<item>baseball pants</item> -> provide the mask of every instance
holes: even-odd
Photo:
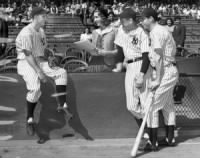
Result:
[[[139,119],[143,117],[144,108],[144,104],[148,95],[149,91],[147,86],[150,78],[150,71],[149,69],[145,75],[144,84],[142,88],[140,89],[136,88],[135,82],[135,78],[138,73],[140,73],[141,65],[142,65],[142,61],[138,61],[136,62],[135,62],[127,64],[126,69],[125,82],[125,86],[126,100],[127,108],[135,117]]]
[[[154,99],[152,104],[152,108],[149,114],[149,116],[147,120],[147,126],[150,128],[158,128],[159,126],[159,110],[163,110],[162,111],[164,118],[165,125],[171,126],[176,124],[176,120],[175,109],[173,98],[173,91],[176,84],[178,80],[178,72],[176,66],[171,65],[164,68],[164,74],[160,85],[155,92]]]
[[[27,101],[34,103],[38,101],[41,95],[40,84],[40,80],[37,73],[34,70],[28,63],[26,60],[19,60],[17,66],[17,68],[18,74],[22,76],[26,84],[26,87],[28,91],[26,97]],[[47,61],[44,62],[40,62],[39,65],[42,70],[45,74],[46,75],[54,80],[56,85],[66,85],[67,83],[67,73],[65,69],[57,67],[54,69],[50,68]]]

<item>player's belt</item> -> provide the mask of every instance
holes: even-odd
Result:
[[[174,66],[178,65],[174,62],[171,63],[164,66],[165,67]],[[152,66],[152,67],[155,71],[156,69],[157,68]]]
[[[142,57],[138,57],[138,58],[127,60],[127,62],[128,64],[142,60]]]

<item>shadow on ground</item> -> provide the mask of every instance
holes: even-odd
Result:
[[[62,137],[66,137],[76,135],[82,136],[84,138],[88,140],[93,140],[93,138],[89,135],[88,131],[81,121],[78,111],[77,107],[76,98],[76,91],[74,87],[74,84],[71,78],[69,76],[68,81],[67,96],[66,96],[69,108],[71,113],[73,114],[73,118],[69,120],[69,123],[65,118],[65,116],[63,112],[58,113],[56,110],[57,106],[56,99],[52,97],[48,97],[52,95],[51,94],[55,93],[55,90],[52,84],[52,86],[47,85],[48,83],[42,85],[42,91],[43,91],[42,95],[40,99],[41,106],[40,110],[39,119],[38,123],[36,124],[37,128],[37,133],[38,137],[43,138],[47,140],[50,139],[50,135],[51,131],[55,130],[60,129],[67,125],[69,127],[62,136]],[[73,130],[69,129],[71,127]]]

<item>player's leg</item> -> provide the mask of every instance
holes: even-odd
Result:
[[[34,135],[35,131],[34,122],[34,111],[38,101],[41,95],[40,86],[40,81],[37,74],[29,64],[24,60],[25,61],[19,61],[18,64],[18,72],[23,78],[26,84],[26,87],[28,91],[26,96],[27,106],[27,126],[27,134],[30,135]]]
[[[125,78],[125,84],[126,102],[128,111],[130,111],[133,115],[136,122],[139,128],[141,126],[142,122],[142,110],[140,102],[140,90],[137,88],[136,88],[134,80],[135,78],[136,72],[137,74],[136,70],[140,70],[138,68],[141,64],[139,63],[138,65],[136,63],[130,64],[127,67]],[[142,140],[140,144],[139,149],[144,147],[148,138],[148,134],[144,134]],[[147,131],[145,128],[145,133],[147,133]]]
[[[53,68],[49,67],[48,63],[46,62],[42,63],[41,62],[41,67],[46,75],[50,77],[55,81],[57,96],[58,107],[57,109],[58,111],[63,110],[63,109],[68,111],[69,109],[69,108],[67,104],[66,98],[67,88],[67,73],[65,69],[58,67]],[[68,113],[69,117],[72,117],[71,113],[69,111]]]
[[[164,116],[164,120],[166,128],[166,139],[167,145],[172,146],[176,145],[175,144],[174,129],[175,129],[176,121],[175,107],[173,101],[173,88],[167,93],[169,93],[168,98],[168,104],[166,104],[162,110],[163,116]]]
[[[135,76],[137,72],[136,73],[137,64],[135,67],[135,64],[131,63],[133,64],[128,64],[127,67],[125,78],[125,87],[126,99],[126,103],[128,111],[130,111],[133,115],[135,117],[140,119],[141,117],[141,106],[139,104],[139,99],[140,93],[139,89],[136,88],[135,83]]]

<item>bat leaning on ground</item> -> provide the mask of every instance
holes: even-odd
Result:
[[[154,93],[152,92],[150,92],[149,96],[147,97],[149,97],[146,102],[145,105],[147,106],[144,118],[143,119],[142,123],[139,130],[136,138],[135,141],[134,145],[131,151],[131,157],[136,157],[136,156],[140,142],[141,142],[141,139],[143,135],[144,130],[147,120],[149,113],[151,110],[152,104],[154,96]]]

